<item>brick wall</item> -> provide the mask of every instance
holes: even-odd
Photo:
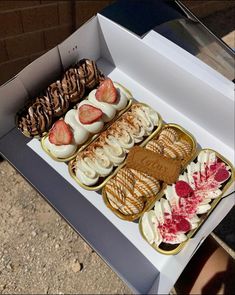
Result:
[[[107,5],[111,4],[114,0],[89,0],[85,1],[77,0],[58,1],[36,0],[16,1],[10,0],[0,0],[0,85],[12,77],[28,64],[41,55],[58,44],[71,34],[74,30],[80,26],[92,16]],[[222,9],[226,9],[235,5],[235,1],[231,0],[221,1],[223,0],[215,1],[182,0],[198,17],[203,17]]]
[[[183,3],[198,17],[201,18],[203,18],[213,14],[214,13],[225,10],[232,7],[235,7],[235,1],[233,0],[202,0],[204,1],[196,0],[179,0]]]
[[[71,34],[76,28],[80,26],[93,15],[101,9],[112,2],[104,0],[96,1],[49,1],[45,0],[31,1],[12,1],[5,1],[1,0],[0,3],[0,85],[19,72],[24,67],[44,53],[58,44]]]

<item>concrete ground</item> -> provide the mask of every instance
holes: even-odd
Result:
[[[106,294],[110,293],[123,294],[132,293],[129,289],[118,277],[67,224],[15,170],[5,160],[0,163],[0,218],[1,222],[0,233],[0,294],[36,294],[93,293]],[[232,248],[234,244],[234,233],[231,229],[231,219],[234,224],[234,218],[233,215],[217,229],[217,234],[231,246],[229,247],[223,241],[219,241],[234,258],[234,252]],[[226,30],[220,37],[225,37],[225,41],[233,47],[234,41],[234,32]],[[217,20],[209,18],[208,23],[217,23],[217,29],[219,26],[219,20],[227,19],[223,14],[216,16]]]
[[[128,288],[118,277],[98,256],[67,224],[41,197],[22,177],[22,176],[5,161],[0,163],[0,218],[1,222],[0,233],[0,294],[43,294],[96,293],[103,294],[107,293],[126,294],[131,293]]]

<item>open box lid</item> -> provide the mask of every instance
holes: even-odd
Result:
[[[231,148],[234,149],[234,132],[232,132],[234,117],[234,102],[233,83],[195,57],[155,32],[151,31],[142,39],[101,15],[97,16],[73,34],[65,41],[39,58],[24,69],[11,81],[4,86],[0,88],[1,103],[0,116],[0,137],[14,126],[14,115],[27,98],[25,92],[32,98],[49,83],[60,75],[61,71],[73,63],[76,59],[84,57],[95,59],[102,57],[151,91],[181,113],[200,125]],[[218,116],[227,119],[218,121]],[[84,43],[78,41],[84,39]]]
[[[137,292],[167,293],[189,260],[200,242],[216,225],[214,220],[219,222],[232,206],[228,199],[223,200],[223,206],[218,207],[208,221],[207,227],[202,227],[200,234],[196,236],[194,242],[188,244],[187,250],[176,257],[161,257],[158,267],[154,266],[122,233],[127,226],[129,233],[136,233],[136,224],[125,225],[122,221],[115,219],[99,200],[93,199],[93,194],[81,190],[77,191],[69,182],[63,167],[63,163],[56,163],[49,161],[43,161],[27,144],[29,140],[24,138],[14,127],[14,116],[20,105],[22,105],[27,97],[32,97],[41,89],[60,75],[61,71],[78,59],[86,57],[98,60],[98,64],[109,74],[115,77],[123,77],[123,83],[127,83],[138,99],[142,96],[159,111],[160,107],[166,120],[181,120],[181,115],[185,127],[195,134],[200,142],[201,131],[204,137],[204,143],[208,141],[218,146],[224,155],[231,159],[233,154],[232,147],[232,128],[230,124],[233,119],[233,108],[234,100],[232,96],[231,82],[192,56],[179,48],[160,35],[153,47],[143,39],[101,15],[97,15],[57,47],[42,56],[19,73],[15,78],[0,89],[0,95],[8,98],[1,101],[0,115],[1,125],[1,131],[0,150],[12,163],[41,193],[45,198],[91,245],[120,276]],[[87,231],[87,225],[90,221],[90,215],[97,227]],[[82,194],[96,202],[92,207]],[[226,119],[223,123],[219,122],[214,113]],[[177,52],[179,59],[172,59],[171,52]],[[126,251],[116,246],[119,240]],[[139,247],[145,247],[144,241],[139,240]],[[38,171],[31,171],[31,166],[38,167]],[[54,185],[48,187],[48,178]],[[77,207],[82,209],[78,217]],[[157,254],[149,252],[149,257]],[[16,145],[20,153],[15,152]],[[28,156],[31,161],[24,161]],[[194,65],[193,70],[188,65]],[[102,208],[102,214],[97,208]],[[166,52],[165,47],[170,47]],[[206,72],[206,77],[201,78]],[[141,268],[137,267],[141,262]]]

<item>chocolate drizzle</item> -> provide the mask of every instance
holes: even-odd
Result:
[[[94,61],[86,59],[83,59],[76,64],[75,67],[77,67],[78,72],[81,79],[84,80],[85,86],[88,90],[90,90],[95,87],[100,83],[100,81],[104,79],[104,77],[98,69],[96,64]]]
[[[50,127],[52,123],[52,113],[50,109],[47,109],[43,106],[46,106],[40,100],[44,101],[42,97],[38,97],[34,103],[30,106],[28,107],[27,112],[23,112],[21,117],[19,117],[18,124],[19,127],[25,135],[30,136],[42,136],[44,132],[46,132]]]
[[[68,109],[69,107],[69,101],[64,94],[62,89],[61,82],[59,81],[55,81],[57,82],[53,83],[47,88],[46,92],[48,99],[49,97],[50,105],[54,107],[52,109],[53,111],[53,115],[56,117],[63,115]]]
[[[78,102],[84,95],[85,91],[85,86],[84,82],[79,76],[78,70],[76,68],[72,68],[68,70],[67,70],[62,78],[61,83],[61,85],[64,95],[69,102],[74,103]]]
[[[65,114],[70,107],[84,97],[86,91],[89,91],[96,87],[104,78],[104,77],[98,69],[95,62],[87,59],[83,59],[73,66],[68,69],[63,75],[62,78],[48,86],[42,95],[33,100],[26,106],[22,112],[18,112],[18,128],[27,136],[33,137],[36,136],[41,136],[50,129],[54,120],[55,119]]]

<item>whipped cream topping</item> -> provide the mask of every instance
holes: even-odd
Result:
[[[90,101],[93,105],[102,110],[103,114],[102,118],[104,122],[108,122],[112,120],[115,116],[116,112],[116,110],[113,106],[112,104],[107,103],[103,102],[99,102],[96,98],[95,96],[96,92],[96,88],[95,90],[91,91],[88,97],[89,103]]]
[[[98,181],[99,177],[99,176],[92,166],[92,161],[89,157],[85,157],[78,160],[76,166],[76,177],[83,183],[88,186],[93,185]]]
[[[111,145],[104,145],[104,147],[103,148],[105,153],[112,162],[114,166],[118,166],[119,165],[124,161],[125,157],[125,151],[117,144],[113,144]]]
[[[149,131],[154,129],[154,128],[158,123],[158,116],[156,112],[149,107],[144,106],[140,104],[136,104],[131,107],[130,111],[129,111],[122,116],[121,119],[111,125],[108,130],[102,133],[96,141],[92,143],[85,151],[81,152],[82,156],[87,150],[91,151],[90,157],[94,158],[93,163],[95,161],[99,161],[100,154],[97,154],[97,150],[105,156],[110,162],[109,169],[109,173],[111,173],[113,166],[117,166],[124,162],[126,155],[129,151],[134,145],[134,144],[143,140],[145,135],[149,134]],[[93,167],[99,176],[103,178],[104,173]],[[144,126],[142,126],[142,122],[144,122]],[[145,114],[149,114],[149,118],[147,119],[148,115]],[[77,167],[79,170],[79,164]],[[141,120],[138,119],[141,117]]]
[[[149,107],[145,107],[145,106],[140,107],[137,105],[133,110],[133,112],[139,122],[140,122],[139,125],[142,126],[145,131],[145,135],[149,135],[151,133],[155,126],[158,122],[158,118],[156,114],[156,113],[152,111]],[[156,117],[154,116],[156,115]]]
[[[124,215],[132,215],[138,214],[142,212],[144,208],[146,199],[150,198],[160,190],[160,183],[156,180],[144,173],[142,173],[136,170],[123,167],[118,172],[115,177],[108,181],[105,187],[106,196],[110,203],[110,205]]]
[[[49,141],[49,137],[46,137],[44,141],[44,144],[48,151],[49,151],[57,158],[63,159],[67,158],[71,156],[75,153],[77,148],[77,144],[73,141],[73,143],[66,145],[59,145],[59,146],[54,144]]]
[[[70,126],[72,131],[73,131],[74,140],[77,145],[81,145],[82,144],[88,139],[90,134],[82,125],[78,123],[77,118],[77,110],[73,109],[69,111],[68,111],[65,116],[64,121]]]
[[[129,95],[122,86],[117,83],[113,82],[114,85],[117,91],[118,98],[117,99],[117,100],[113,105],[114,108],[119,111],[125,108],[127,104]]]
[[[95,169],[100,176],[103,177],[107,176],[108,175],[112,172],[113,168],[113,164],[107,156],[103,151],[102,149],[96,148],[94,152],[94,157]]]
[[[119,145],[127,152],[134,146],[134,142],[135,143],[133,138],[128,132],[123,129],[122,132],[116,134],[116,136],[112,131],[110,135],[107,135],[106,142],[110,145],[114,144],[114,143]]]
[[[129,113],[126,113],[120,123],[123,129],[124,127],[134,139],[135,143],[138,143],[142,141],[144,137],[147,133],[144,127],[144,126],[141,125],[141,123],[138,119],[138,118],[133,115]]]
[[[231,174],[228,166],[217,158],[215,152],[207,150],[204,150],[199,153],[196,163],[192,162],[187,167],[187,171],[179,177],[180,185],[181,185],[178,192],[177,185],[167,185],[165,192],[165,197],[155,203],[154,210],[145,213],[142,220],[142,228],[145,236],[149,243],[158,245],[162,242],[173,244],[181,243],[187,239],[186,233],[193,229],[197,228],[200,221],[199,215],[207,213],[211,208],[211,200],[217,198],[222,194],[221,187],[222,183],[228,180]],[[187,191],[187,196],[182,190],[182,186]]]
[[[98,147],[91,151],[86,151],[79,156],[77,161],[75,171],[76,169],[76,177],[84,184],[90,186],[90,185],[94,185],[99,179],[99,177],[104,177],[111,173],[113,169],[113,165],[107,156],[103,151],[103,150]]]

